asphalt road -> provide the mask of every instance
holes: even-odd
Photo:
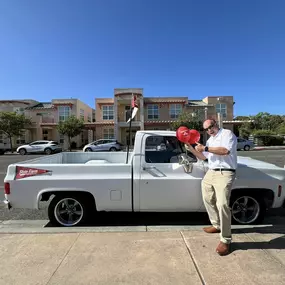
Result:
[[[47,216],[46,209],[40,210],[15,209],[9,210],[5,209],[3,203],[0,202],[0,220],[8,220],[12,219],[17,220],[44,220],[48,219]],[[263,161],[275,164],[283,168],[285,164],[285,150],[264,150],[262,151],[249,151],[247,152],[243,151],[239,151],[237,155],[243,156],[247,156]],[[6,171],[9,164],[19,162],[24,160],[33,159],[41,156],[39,155],[28,155],[24,156],[8,154],[0,157],[0,201],[3,201],[4,197],[4,190],[3,181],[6,174]],[[284,211],[277,212],[277,216],[278,214],[285,215]]]

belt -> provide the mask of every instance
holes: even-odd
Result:
[[[225,171],[236,172],[236,170],[234,169],[218,168],[212,169],[214,171]]]

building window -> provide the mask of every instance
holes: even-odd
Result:
[[[170,107],[170,118],[173,119],[177,119],[182,112],[182,105],[180,104],[171,104]]]
[[[84,110],[82,109],[80,109],[80,119],[84,121]]]
[[[20,135],[22,136],[17,137],[16,143],[17,145],[21,144],[25,144],[25,134]]]
[[[58,107],[59,117],[59,121],[64,121],[69,117],[71,112],[71,108],[68,106],[60,106]]]
[[[159,109],[158,105],[148,105],[147,108],[147,118],[150,119],[158,119],[159,117]]]
[[[103,130],[103,139],[114,139],[114,129],[112,128],[107,128]]]
[[[112,105],[104,105],[106,106],[102,106],[103,116],[103,120],[113,120],[114,118],[114,106]]]
[[[60,139],[60,144],[64,144],[64,135],[60,134],[59,141]]]
[[[24,114],[24,108],[20,107],[13,107],[13,111],[17,113],[18,114]]]
[[[4,143],[5,138],[5,134],[4,133],[0,131],[0,143]]]
[[[216,104],[216,113],[220,113],[222,118],[225,118],[227,115],[227,105],[223,103],[218,103],[220,104]]]
[[[88,113],[87,120],[89,122],[93,121],[92,120],[92,117],[90,113]]]

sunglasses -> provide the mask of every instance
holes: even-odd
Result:
[[[205,131],[207,131],[213,128],[214,126],[215,125],[211,125],[207,128],[204,128]]]

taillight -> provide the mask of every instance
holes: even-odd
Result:
[[[282,185],[279,185],[278,188],[278,197],[281,197],[282,191]]]
[[[5,184],[4,182],[4,193],[8,195],[10,194],[10,184],[6,182]]]

